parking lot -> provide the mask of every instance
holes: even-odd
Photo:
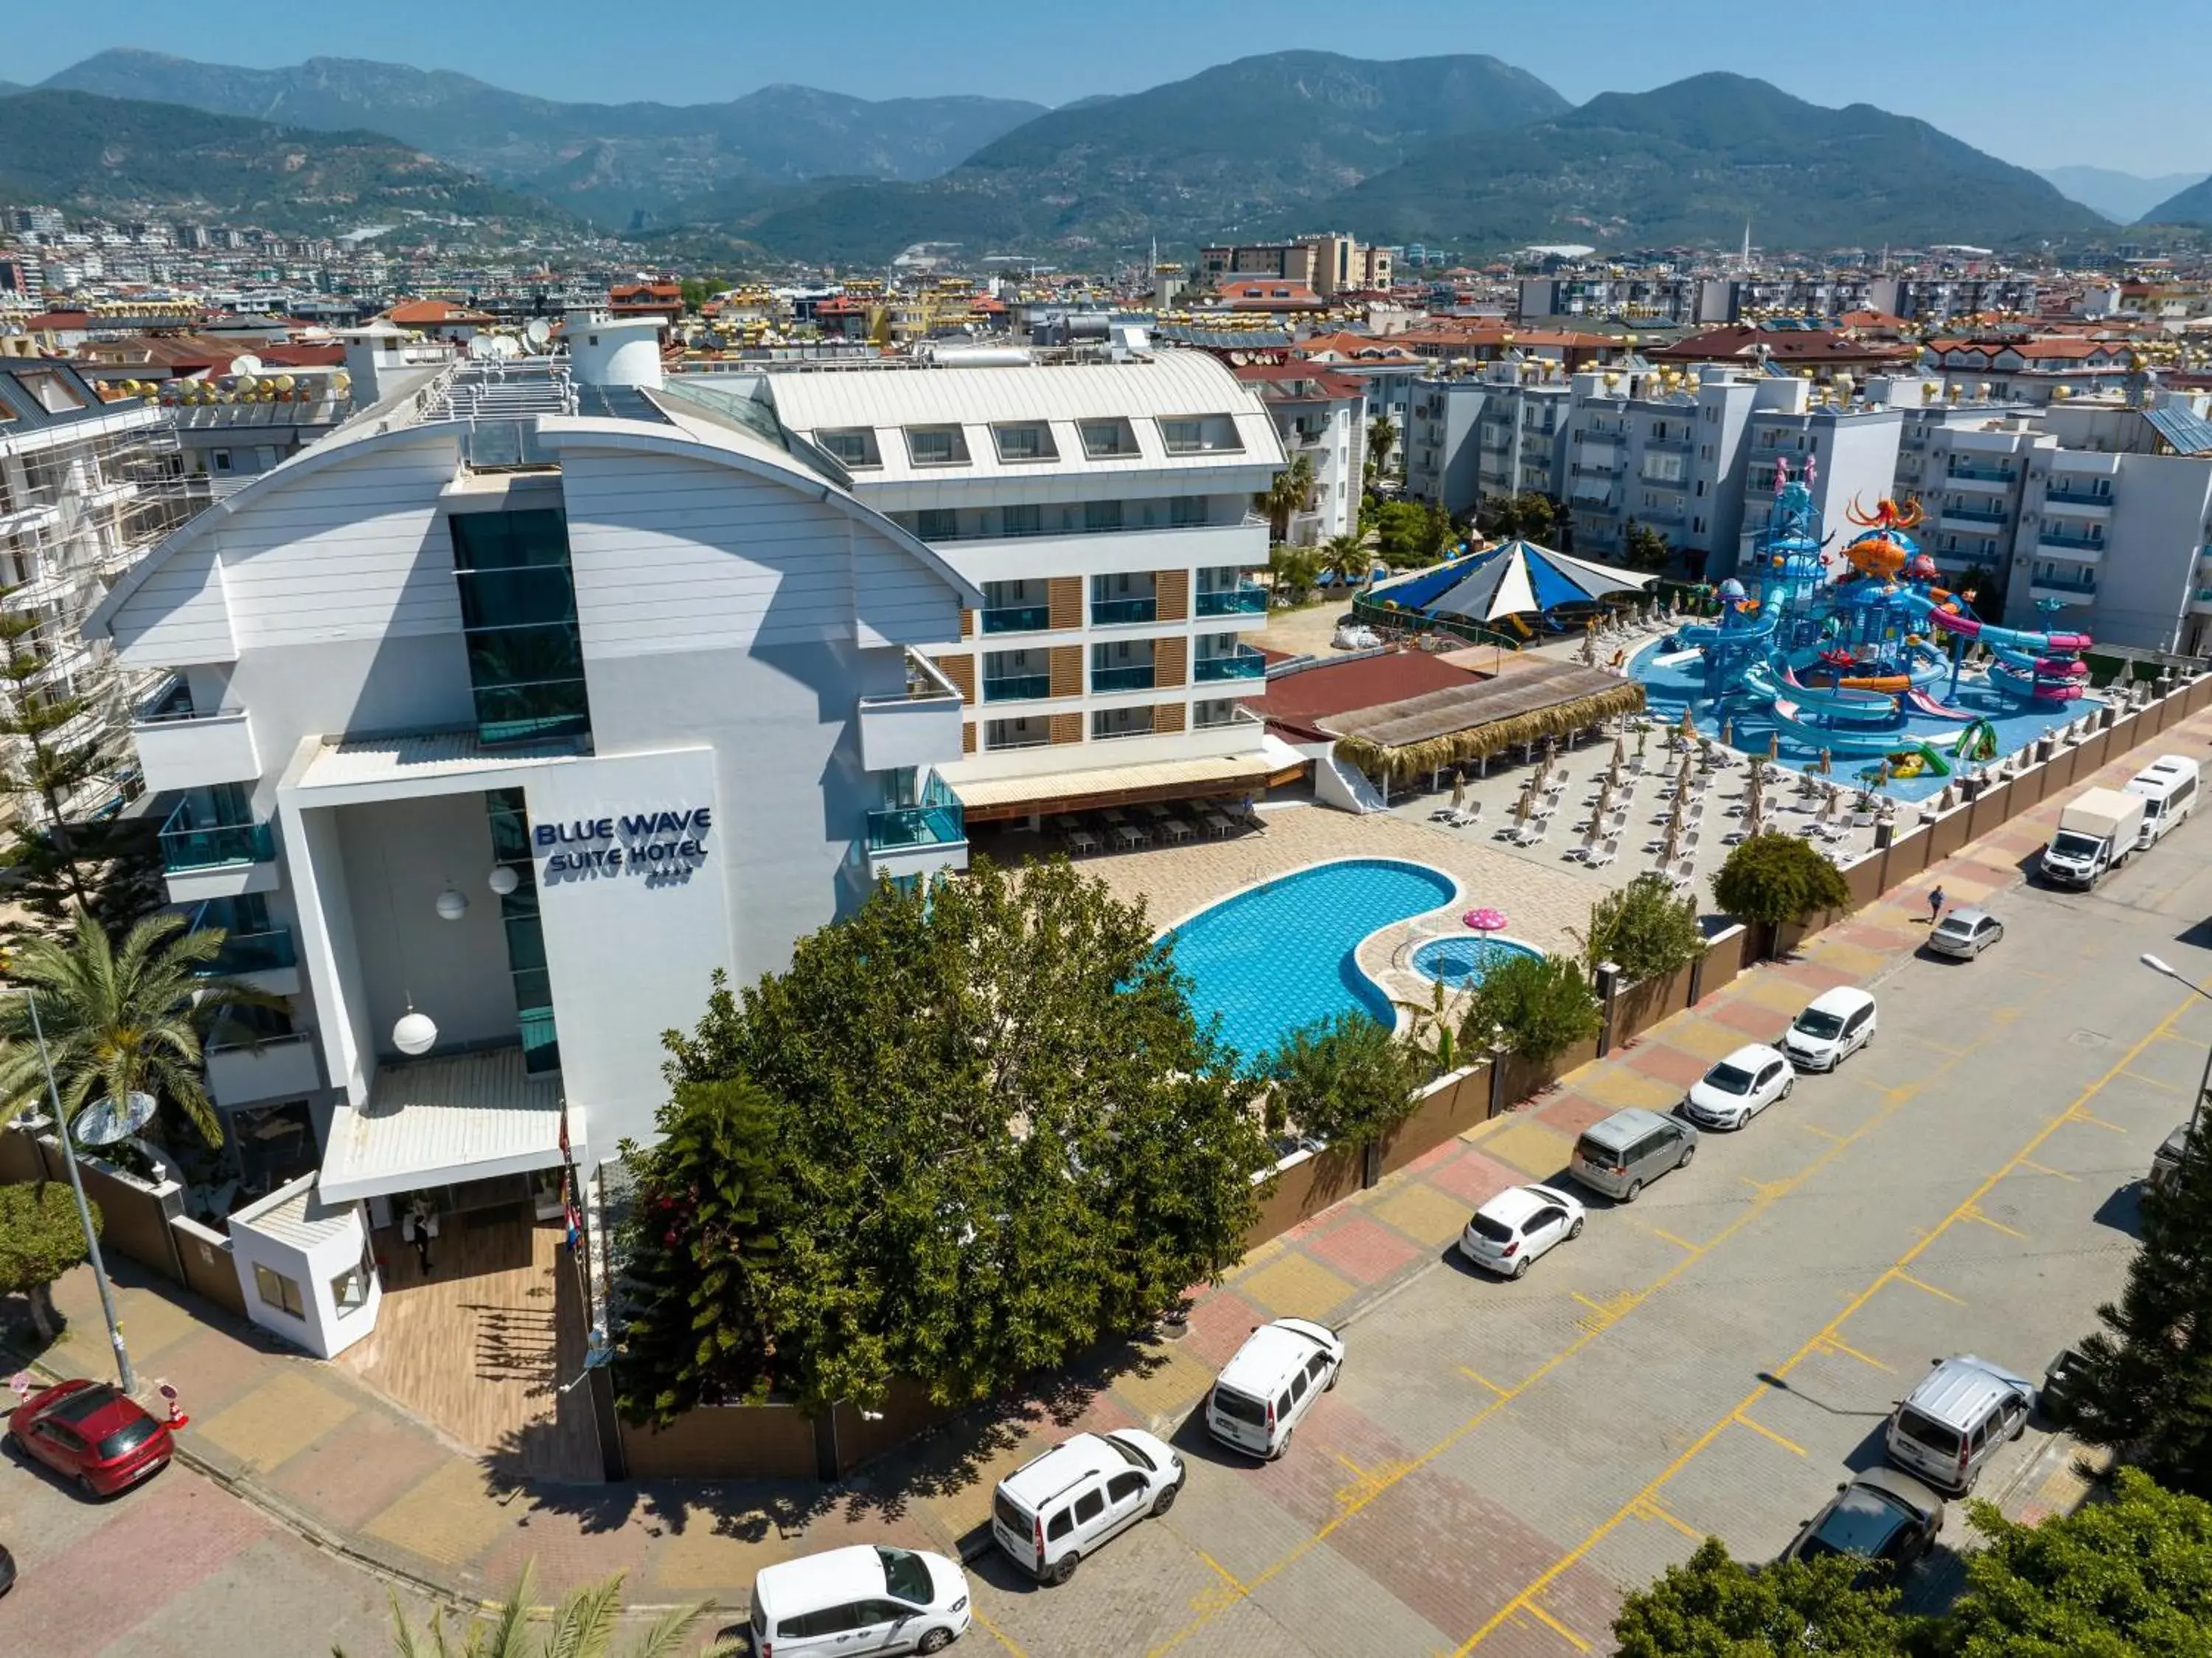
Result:
[[[1559,1654],[1604,1650],[1616,1600],[1714,1533],[1744,1558],[1771,1558],[1850,1470],[1877,1463],[1888,1411],[1936,1357],[1976,1351],[2035,1377],[2119,1287],[2133,1245],[2136,1187],[2155,1145],[2185,1114],[2212,1037],[2212,1009],[2136,962],[2152,949],[2191,976],[2211,975],[2212,823],[2194,821],[2088,895],[2000,889],[1986,903],[2008,923],[2005,940],[1971,964],[1860,950],[1881,1003],[1878,1039],[1832,1076],[1811,1076],[1739,1134],[1706,1133],[1695,1161],[1624,1207],[1592,1197],[1588,1229],[1511,1283],[1477,1277],[1450,1248],[1470,1206],[1503,1181],[1558,1176],[1573,1134],[1573,1104],[1504,1127],[1368,1195],[1330,1226],[1350,1288],[1347,1368],[1279,1463],[1257,1466],[1217,1450],[1183,1411],[1249,1322],[1332,1301],[1313,1277],[1328,1238],[1249,1278],[1164,1368],[1187,1385],[1157,1387],[1152,1416],[1190,1462],[1190,1481],[1173,1512],[1119,1539],[1064,1588],[1036,1588],[994,1554],[976,1562],[978,1643],[1028,1654]],[[1809,987],[1764,974],[1729,1026],[1692,1017],[1653,1033],[1632,1071],[1576,1079],[1586,1120],[1619,1105],[1659,1103],[1735,1041],[1777,1035]],[[2054,1466],[2038,1429],[1990,1464],[1980,1491],[2032,1512]],[[1956,1515],[1909,1594],[1939,1599],[1966,1527]],[[1894,904],[1858,926],[1905,928]]]

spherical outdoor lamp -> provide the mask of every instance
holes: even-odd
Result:
[[[520,883],[519,875],[512,866],[502,864],[495,867],[488,877],[488,885],[493,893],[502,898],[510,895],[518,889]]]
[[[458,922],[465,917],[469,906],[468,899],[459,891],[449,883],[440,893],[435,901],[435,911],[441,919],[449,922]]]
[[[392,1027],[392,1039],[394,1045],[401,1053],[411,1057],[419,1056],[428,1051],[437,1041],[438,1030],[434,1021],[410,1006]]]

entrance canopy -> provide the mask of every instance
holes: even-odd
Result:
[[[1487,552],[1457,560],[1376,587],[1368,596],[1375,604],[1388,604],[1433,619],[1453,618],[1485,624],[1512,615],[1548,612],[1563,606],[1592,604],[1612,594],[1648,591],[1658,576],[1592,563],[1516,539]]]
[[[561,1094],[555,1082],[527,1074],[520,1048],[503,1048],[379,1068],[365,1106],[337,1106],[317,1190],[327,1203],[391,1194],[548,1168],[561,1163]],[[580,1143],[584,1127],[577,1121],[571,1133]]]
[[[1263,790],[1276,776],[1301,769],[1306,761],[1295,751],[1271,738],[1257,751],[1243,754],[1165,760],[1026,776],[963,781],[947,777],[969,822],[1006,820],[1036,814],[1079,811],[1183,799],[1232,797]]]

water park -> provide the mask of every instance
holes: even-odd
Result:
[[[1881,500],[1872,510],[1849,509],[1856,533],[1838,546],[1824,527],[1807,477],[1790,478],[1786,461],[1778,463],[1775,509],[1742,576],[1719,584],[1717,617],[1686,622],[1637,655],[1630,666],[1653,715],[1695,735],[1701,724],[1738,751],[1757,751],[1799,771],[1840,772],[1888,795],[1916,801],[2008,756],[2083,714],[2087,696],[2089,636],[2068,631],[2031,631],[1994,626],[1976,614],[1972,590],[1950,591],[1910,533],[1923,521],[1918,503]]]

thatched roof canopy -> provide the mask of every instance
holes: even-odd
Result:
[[[1559,736],[1615,715],[1644,708],[1644,686],[1601,671],[1546,661],[1528,662],[1507,675],[1332,716],[1319,722],[1322,729],[1337,739],[1337,755],[1370,773],[1401,778],[1417,776],[1549,736]]]

